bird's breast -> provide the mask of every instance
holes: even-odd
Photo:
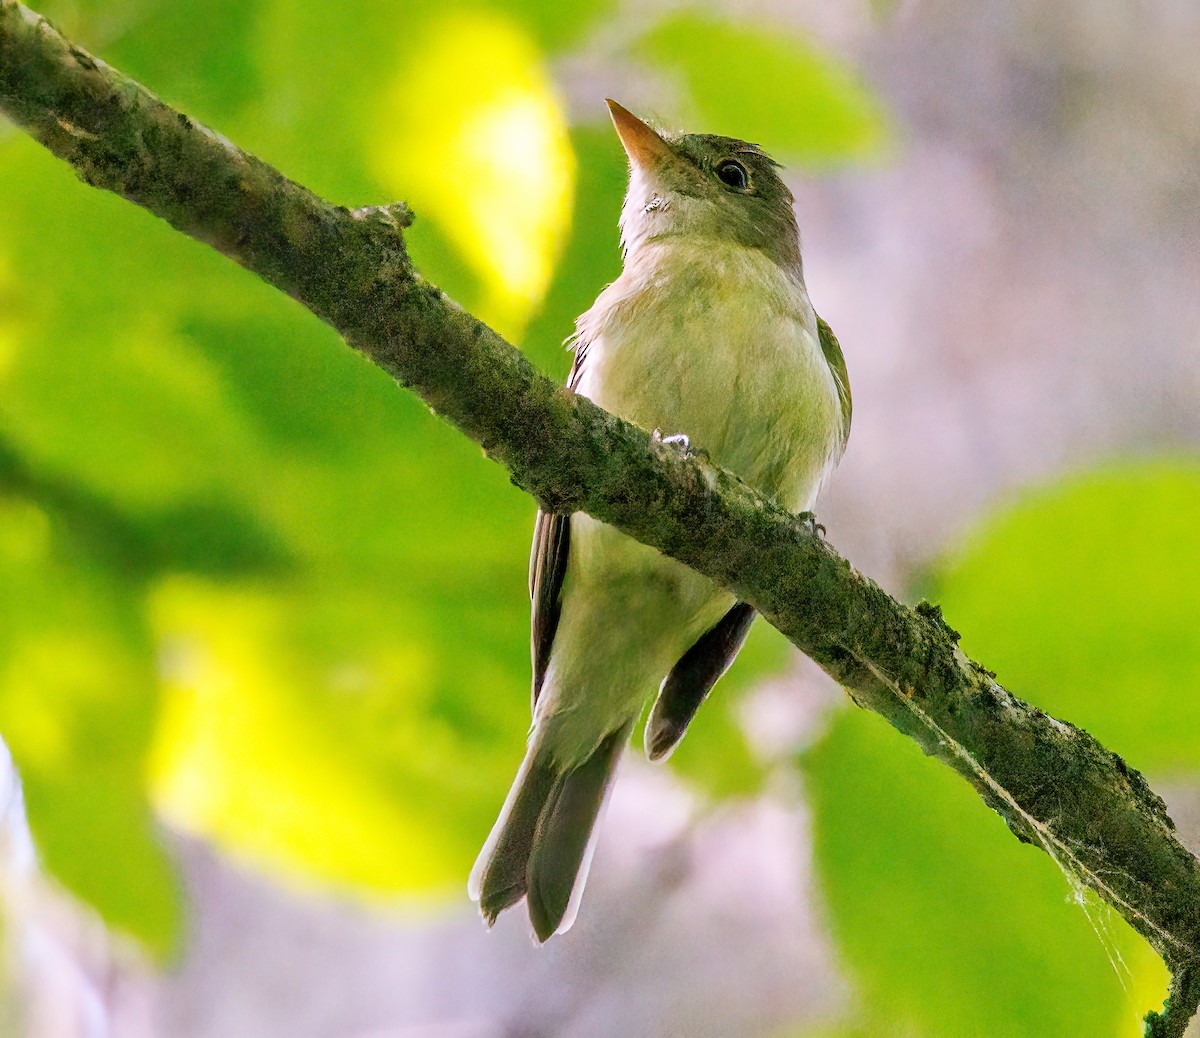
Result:
[[[715,460],[792,508],[807,508],[835,457],[840,430],[840,406],[836,385],[819,346],[814,315],[803,286],[759,251],[705,242],[702,248],[673,245],[628,267],[579,321],[579,338],[589,344],[577,390],[605,408],[647,429],[659,429],[664,436],[683,433]]]

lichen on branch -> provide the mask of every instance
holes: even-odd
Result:
[[[427,282],[409,263],[402,235],[410,217],[404,205],[350,211],[319,198],[66,40],[42,18],[12,0],[0,0],[0,109],[92,185],[117,193],[219,251],[300,302],[504,465],[515,483],[555,512],[584,511],[698,570],[751,605],[847,689],[858,704],[875,711],[969,781],[1021,840],[1037,845],[1111,905],[1160,952],[1174,976],[1165,1011],[1147,1017],[1148,1036],[1179,1038],[1200,1001],[1200,864],[1178,841],[1162,802],[1138,773],[1084,732],[1015,698],[958,648],[957,637],[934,608],[905,608],[836,554],[813,526],[766,500],[730,473],[651,441],[651,436],[553,383],[498,335]]]

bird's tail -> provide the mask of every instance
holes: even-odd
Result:
[[[500,912],[526,898],[531,923],[539,942],[568,929],[574,920],[593,852],[597,818],[609,792],[622,751],[629,739],[632,721],[606,736],[585,761],[565,771],[553,758],[536,732],[498,819],[472,871],[468,888],[490,927]]]

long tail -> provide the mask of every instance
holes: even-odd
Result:
[[[574,921],[594,847],[597,818],[609,792],[622,751],[629,739],[632,721],[606,736],[583,763],[563,772],[535,734],[502,811],[472,871],[468,889],[489,926],[503,910],[526,898],[534,931],[540,942],[569,928]]]

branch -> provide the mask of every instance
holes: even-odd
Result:
[[[905,608],[856,571],[824,542],[813,526],[768,501],[732,474],[651,441],[649,435],[551,382],[510,345],[422,278],[408,261],[402,234],[410,216],[404,205],[349,211],[313,195],[61,37],[44,19],[11,0],[0,0],[0,109],[94,186],[115,192],[210,245],[300,302],[472,439],[546,508],[559,512],[583,511],[683,562],[744,599],[848,690],[858,704],[876,712],[967,779],[1021,840],[1036,844],[1109,903],[1160,952],[1175,976],[1165,1013],[1148,1016],[1148,1035],[1179,1037],[1200,1000],[1200,863],[1179,844],[1164,806],[1139,774],[1081,730],[1052,718],[1005,691],[985,668],[964,656],[936,607]]]

